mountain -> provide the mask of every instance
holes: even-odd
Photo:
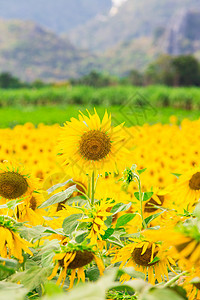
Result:
[[[141,37],[136,39],[119,44],[112,48],[106,51],[102,56],[98,56],[96,60],[96,66],[99,71],[105,70],[111,74],[116,75],[121,75],[119,76],[127,75],[128,72],[134,69],[144,71],[148,64],[152,62],[160,54],[159,49],[154,43],[152,37]]]
[[[178,55],[183,54],[194,53],[200,50],[200,10],[182,10],[177,13],[172,19],[169,26],[168,26],[162,39],[161,39],[164,51],[171,55]]]
[[[58,33],[67,32],[71,29],[85,23],[89,20],[100,14],[107,14],[110,9],[112,5],[111,0],[45,0],[0,0],[0,18],[8,19],[12,19],[31,20],[54,31]]]
[[[8,71],[26,81],[32,81],[38,78],[48,81],[55,80],[64,80],[68,78],[80,76],[88,72],[93,65],[94,54],[92,55],[88,52],[76,49],[67,39],[64,40],[51,31],[44,28],[31,21],[9,21],[0,19],[0,72]]]
[[[84,25],[71,30],[68,36],[70,39],[77,47],[86,48],[99,53],[117,45],[117,44],[129,41],[141,37],[146,37],[151,36],[159,29],[165,29],[168,25],[172,16],[182,9],[188,10],[192,8],[195,9],[199,9],[199,0],[139,0],[127,0],[120,8],[116,14],[112,15],[107,14],[106,16],[99,18],[99,17],[89,21]]]

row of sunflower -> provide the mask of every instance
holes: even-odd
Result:
[[[198,146],[200,121],[183,121],[180,127],[173,123],[165,126],[160,125],[126,128],[122,123],[115,127],[111,126],[111,117],[106,113],[101,121],[95,110],[92,116],[88,111],[88,117],[80,112],[79,119],[73,118],[62,127],[40,125],[36,130],[30,123],[24,126],[16,126],[13,130],[7,129],[2,133],[9,144],[2,143],[1,148],[2,162],[0,166],[0,231],[2,239],[0,247],[0,277],[5,286],[11,283],[27,289],[21,299],[29,298],[36,299],[60,290],[55,289],[56,285],[64,289],[71,290],[74,285],[82,286],[80,282],[95,281],[101,276],[106,276],[112,269],[117,270],[112,286],[107,286],[100,298],[96,296],[90,299],[159,299],[163,297],[177,299],[200,299],[200,208],[198,203],[200,198],[200,176]],[[70,292],[66,292],[66,299],[70,299]],[[71,299],[77,299],[74,293]],[[82,288],[83,294],[85,289],[84,284]],[[84,298],[89,300],[89,294]]]

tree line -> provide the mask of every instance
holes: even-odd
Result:
[[[83,85],[96,87],[100,87],[120,85],[126,85],[143,86],[159,84],[170,86],[200,86],[200,63],[194,56],[190,55],[172,56],[166,55],[162,55],[149,65],[144,72],[140,72],[137,70],[131,70],[122,77],[111,76],[111,75],[99,72],[95,70],[91,71],[89,74],[85,75],[80,78],[67,80],[61,83],[46,83],[38,79],[31,83],[23,82],[18,78],[14,76],[8,72],[4,72],[0,73],[0,88],[8,89],[27,88],[40,88],[45,86],[49,86],[74,85]]]

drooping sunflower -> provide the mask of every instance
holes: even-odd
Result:
[[[7,162],[5,162],[0,164],[0,197],[1,203],[4,203],[11,200],[18,199],[27,199],[30,195],[37,187],[37,180],[30,176],[30,175],[21,164],[14,164]]]
[[[77,174],[80,173],[89,174],[96,170],[99,173],[103,174],[107,171],[117,171],[117,168],[124,167],[127,161],[127,155],[128,151],[125,147],[127,136],[122,124],[115,127],[111,127],[111,118],[106,111],[101,123],[101,121],[95,109],[95,113],[92,115],[88,112],[89,117],[85,116],[82,112],[79,116],[79,120],[71,117],[71,122],[66,122],[63,127],[60,139],[59,149],[60,156],[64,164],[67,168],[72,167]]]
[[[78,281],[85,281],[85,276],[84,267],[91,263],[94,259],[99,269],[100,275],[102,275],[104,270],[104,266],[102,261],[96,254],[94,250],[90,247],[85,245],[68,243],[67,245],[61,247],[61,251],[60,251],[54,255],[53,262],[56,264],[51,274],[48,279],[50,280],[55,276],[60,268],[60,273],[57,281],[57,285],[64,284],[68,271],[71,271],[69,289],[73,288],[73,284],[77,273]]]
[[[29,248],[33,245],[27,241],[26,240],[21,238],[16,228],[14,223],[10,220],[5,219],[3,215],[0,218],[0,234],[1,238],[0,249],[0,255],[4,258],[10,258],[13,256],[18,259],[21,264],[23,261],[22,250],[31,255],[32,255],[32,253]]]
[[[116,252],[115,256],[111,263],[121,262],[120,268],[125,267],[123,266],[130,267],[134,267],[136,271],[144,273],[146,279],[148,275],[148,280],[151,284],[155,284],[156,279],[159,282],[165,281],[165,275],[168,280],[168,268],[174,272],[171,265],[176,265],[173,259],[164,251],[162,251],[161,244],[157,243],[143,239],[133,239],[133,242],[125,246]],[[121,278],[122,281],[131,279],[130,275],[125,275],[127,276]]]

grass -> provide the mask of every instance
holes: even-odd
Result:
[[[42,123],[50,125],[56,123],[62,124],[64,122],[68,120],[72,117],[78,117],[78,111],[80,110],[84,112],[86,111],[86,107],[82,106],[74,105],[72,106],[47,106],[17,107],[10,107],[0,108],[0,127],[3,128],[9,127],[13,127],[18,124],[24,124],[27,122],[31,122],[36,125]],[[180,109],[170,108],[160,108],[146,107],[145,109],[140,107],[128,107],[112,106],[107,108],[108,112],[112,113],[113,124],[116,125],[125,121],[126,126],[137,125],[142,125],[145,123],[153,124],[159,122],[164,124],[169,122],[169,116],[174,115],[178,117],[179,123],[182,119],[187,118],[191,120],[199,119],[199,111],[189,111]],[[103,115],[106,108],[102,106],[98,106],[97,111],[101,118]],[[93,110],[93,106],[87,107],[91,113]]]
[[[22,106],[24,107],[33,106],[66,105],[79,105],[86,106],[90,105],[97,106],[111,105],[109,106],[127,104],[127,102],[137,103],[141,103],[154,106],[155,107],[171,107],[192,110],[200,110],[200,87],[181,87],[177,88],[164,86],[149,86],[145,87],[123,86],[113,86],[100,88],[96,88],[87,86],[75,86],[69,87],[47,87],[39,89],[28,89],[6,90],[0,89],[0,107]]]

